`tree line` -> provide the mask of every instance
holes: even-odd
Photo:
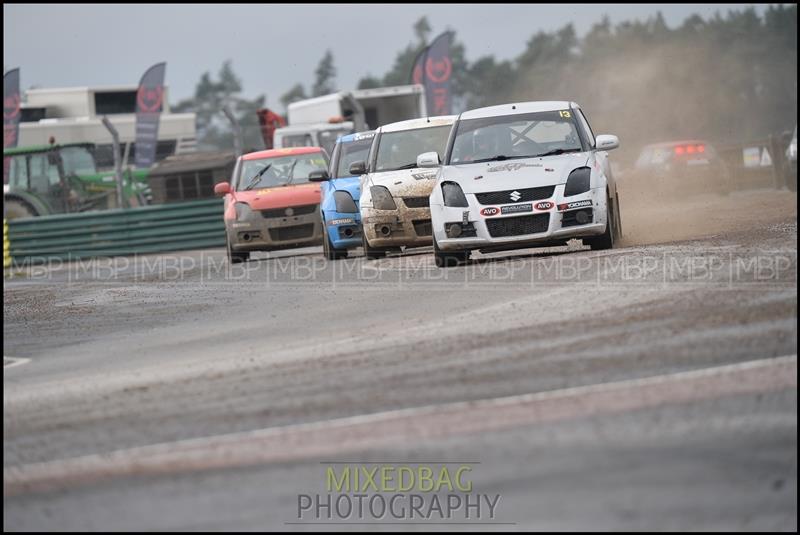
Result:
[[[584,37],[578,37],[572,24],[532,35],[518,56],[502,61],[489,54],[468,62],[465,45],[459,41],[457,31],[451,49],[454,112],[506,102],[530,100],[574,100],[586,110],[596,132],[616,133],[626,148],[635,152],[643,143],[682,138],[701,138],[720,143],[738,143],[793,129],[797,115],[797,5],[769,5],[760,17],[753,8],[733,10],[706,19],[694,14],[676,28],[668,28],[660,12],[644,21],[627,21],[612,25],[607,16],[593,25]],[[264,104],[264,95],[248,100],[241,97],[241,84],[232,71],[230,62],[225,62],[216,82],[205,72],[197,86],[194,98],[179,103],[174,109],[198,112],[198,136],[203,146],[232,147],[231,131],[214,107],[227,99],[234,103],[253,147],[261,147],[254,110]],[[432,29],[424,16],[413,25],[413,39],[397,53],[394,62],[384,74],[365,73],[356,87],[365,88],[407,84],[416,53],[429,43]],[[280,98],[284,107],[293,101],[338,91],[333,53],[327,49],[315,70],[315,80],[307,93],[303,84],[296,84]]]

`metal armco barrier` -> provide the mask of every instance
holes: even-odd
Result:
[[[128,209],[47,216],[13,220],[9,222],[10,253],[14,264],[38,263],[56,259],[65,260],[76,260],[84,258],[153,253],[225,246],[225,234],[222,199],[210,199],[171,204],[148,206]]]

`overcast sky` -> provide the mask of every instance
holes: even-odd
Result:
[[[647,18],[660,10],[671,28],[696,12],[705,18],[732,9],[741,9],[749,4],[573,4],[504,4],[392,4],[220,5],[198,4],[146,5],[4,4],[4,68],[21,67],[21,88],[137,84],[145,69],[159,61],[167,61],[166,83],[170,88],[170,102],[191,96],[202,72],[217,73],[224,60],[232,59],[234,71],[242,80],[244,97],[267,94],[267,105],[280,108],[279,97],[297,81],[309,88],[314,70],[327,47],[333,51],[339,89],[353,88],[364,74],[383,75],[391,66],[397,52],[414,39],[412,24],[425,14],[433,30],[431,37],[449,28],[456,31],[470,61],[484,55],[493,55],[498,59],[510,59],[522,52],[529,38],[539,30],[551,31],[571,22],[581,36],[606,13],[613,22]],[[767,7],[755,6],[760,15]]]

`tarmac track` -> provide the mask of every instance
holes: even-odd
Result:
[[[4,357],[4,413],[4,529],[359,529],[366,526],[314,524],[297,514],[298,495],[323,491],[326,463],[471,463],[475,491],[502,495],[495,518],[462,520],[464,529],[797,529],[797,264],[796,195],[785,192],[758,191],[651,206],[623,202],[624,242],[612,251],[588,251],[580,246],[476,256],[468,265],[439,271],[427,249],[373,261],[357,256],[327,263],[316,248],[260,255],[255,261],[229,269],[220,250],[36,267],[4,283]],[[422,519],[399,527],[439,527]],[[385,523],[365,527],[395,529]]]

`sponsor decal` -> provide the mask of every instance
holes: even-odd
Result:
[[[554,172],[554,168],[544,168],[545,172]]]
[[[513,163],[509,163],[487,168],[487,172],[510,171],[515,171],[525,167],[533,167],[535,168],[542,167],[542,164],[534,164],[518,162]]]
[[[474,180],[479,180],[484,178],[483,175],[479,175],[475,177],[474,176]]]
[[[504,206],[500,209],[502,214],[513,214],[518,213],[529,212],[533,211],[533,206],[529,202],[525,204],[520,204],[516,205]]]
[[[534,207],[537,210],[548,210],[552,209],[555,205],[553,202],[549,201],[543,201],[535,204]]]
[[[411,176],[416,180],[430,180],[435,179],[436,175],[436,173],[416,173]]]
[[[336,225],[353,224],[355,223],[354,219],[350,218],[342,218],[338,219],[333,219],[328,222],[328,225],[332,226]]]
[[[496,207],[486,207],[486,208],[481,209],[480,214],[485,217],[491,217],[499,214],[500,213],[500,209]]]
[[[581,201],[576,201],[567,203],[559,204],[558,207],[559,211],[563,211],[581,208],[590,207],[593,205],[592,200],[583,200]]]
[[[372,138],[376,135],[375,134],[374,132],[369,132],[371,133],[356,134],[354,140],[355,141],[359,141]]]

